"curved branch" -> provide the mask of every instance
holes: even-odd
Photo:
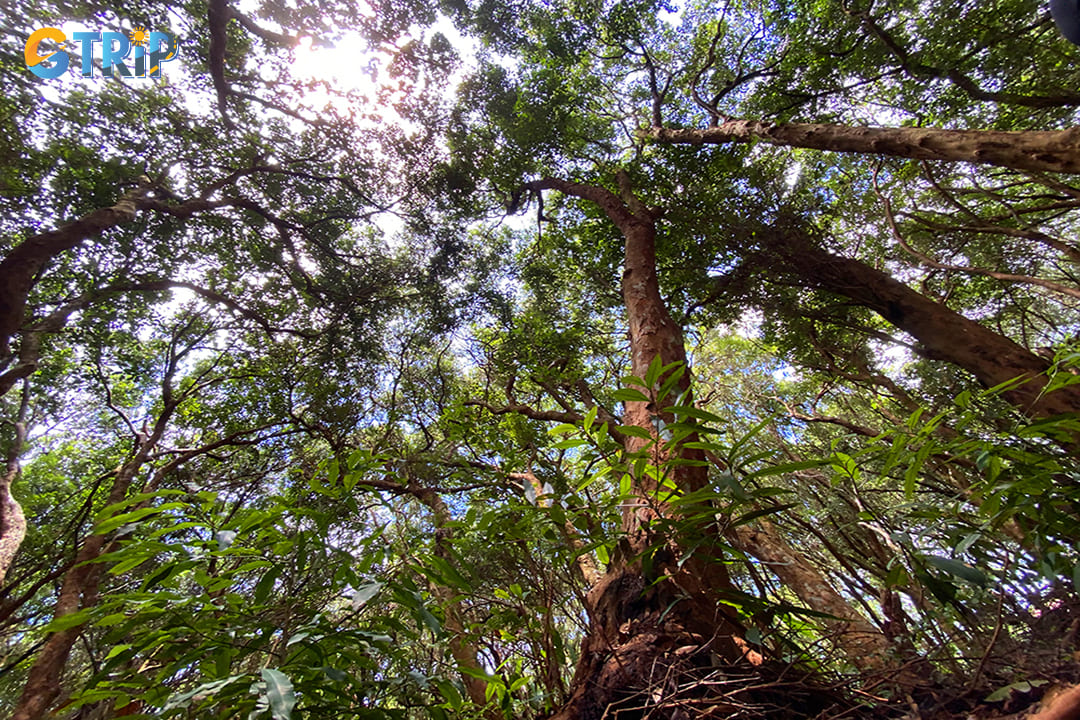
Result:
[[[958,87],[974,100],[1015,105],[1034,108],[1047,108],[1080,106],[1080,93],[1067,91],[1052,96],[1029,95],[1007,92],[985,90],[968,76],[955,69],[944,69],[913,61],[911,57],[889,33],[875,21],[867,12],[856,13],[863,23],[900,61],[900,68],[913,79],[933,78],[947,80]]]
[[[33,236],[16,245],[0,263],[0,359],[10,357],[9,339],[22,325],[28,295],[35,282],[35,278],[49,260],[106,230],[134,220],[139,202],[144,199],[151,188],[148,182],[129,190],[111,207],[97,209],[62,227]]]
[[[1080,289],[1068,287],[1046,279],[1025,275],[1000,272],[982,268],[952,265],[938,262],[913,248],[904,238],[897,225],[890,201],[881,191],[878,183],[877,172],[872,176],[875,193],[883,204],[886,220],[892,235],[901,248],[914,257],[922,264],[930,268],[988,277],[995,279],[1038,286],[1072,297],[1080,299]]]

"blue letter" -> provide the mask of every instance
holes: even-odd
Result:
[[[94,43],[101,42],[101,32],[75,32],[73,36],[75,41],[82,43],[81,48],[81,73],[82,77],[93,77],[93,49]]]
[[[130,77],[131,73],[122,61],[130,52],[130,41],[124,33],[114,32],[105,32],[103,36],[103,43],[102,58],[103,72],[106,77],[114,77],[113,70],[114,66],[118,69],[120,77]],[[113,48],[113,41],[119,41],[119,47]]]
[[[146,56],[145,49],[140,45],[136,45],[133,47],[134,55],[134,62],[135,66],[134,75],[136,77],[142,78],[146,77]]]
[[[168,34],[154,31],[150,33],[147,48],[153,50],[149,53],[150,61],[150,70],[149,77],[158,78],[162,77],[161,64],[175,59],[178,54],[178,44],[175,38]],[[162,43],[166,44],[163,51],[161,47]]]

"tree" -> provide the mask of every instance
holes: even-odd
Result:
[[[172,11],[139,3],[90,20],[120,30],[143,22],[191,38],[186,72],[170,83],[39,84],[19,67],[5,66],[4,239],[0,245],[0,364],[6,468],[0,492],[0,623],[5,651],[0,703],[15,716],[342,716],[818,716],[968,710],[1011,693],[1018,704],[1050,678],[1074,679],[1076,543],[1075,272],[1075,53],[1026,2],[954,6],[775,3],[444,3],[244,8],[214,0]],[[376,84],[368,93],[297,75],[291,63],[304,38],[364,44]],[[35,22],[59,22],[78,9],[46,6],[6,35],[14,53]],[[463,63],[444,34],[447,18],[474,48]]]

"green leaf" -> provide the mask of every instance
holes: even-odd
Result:
[[[356,588],[351,599],[353,610],[358,610],[378,594],[384,583],[376,581]]]
[[[749,479],[754,479],[797,472],[801,470],[819,468],[823,467],[829,463],[823,460],[806,460],[804,461],[793,462],[769,466],[751,473],[746,476]]]
[[[622,402],[649,402],[649,397],[639,390],[632,388],[623,388],[615,391],[611,396],[615,401]]]
[[[1049,683],[1049,681],[1044,679],[1035,679],[1037,680],[1019,681],[1000,688],[984,698],[984,702],[1000,702],[1009,699],[1013,693],[1027,693],[1036,687],[1040,687]]]
[[[685,372],[685,368],[680,363],[678,367],[674,367],[669,375],[665,379],[656,394],[658,403],[665,402],[672,391]]]
[[[467,579],[462,576],[458,570],[445,559],[435,555],[427,557],[428,562],[434,565],[440,576],[445,580],[447,585],[461,589],[469,589],[473,586]]]
[[[328,666],[323,666],[318,669],[334,682],[341,683],[348,680],[348,674],[338,669]]]
[[[615,429],[621,434],[648,440],[653,440],[652,436],[646,429],[633,425],[620,425]]]
[[[606,546],[601,544],[602,545],[597,546],[595,551],[598,560],[601,564],[607,566],[610,562],[610,555]]]
[[[106,627],[118,624],[127,620],[129,616],[125,613],[119,612],[107,615],[95,621],[93,625],[100,627]]]
[[[645,375],[645,386],[650,389],[655,388],[657,382],[662,373],[662,363],[660,355],[658,353],[650,363]]]
[[[166,712],[173,709],[189,707],[194,698],[212,696],[229,685],[243,678],[250,678],[250,675],[237,675],[201,684],[186,692],[170,696],[163,709]]]
[[[139,493],[130,496],[119,502],[111,504],[102,509],[97,515],[95,519],[99,521],[108,518],[121,509],[162,497],[183,495],[185,491],[172,489],[164,489],[151,492]]]
[[[464,700],[461,693],[453,682],[445,679],[433,679],[432,682],[438,689],[440,693],[448,705],[455,711],[460,710],[464,704]]]
[[[174,502],[151,507],[142,508],[127,513],[123,513],[101,521],[96,525],[93,531],[96,534],[105,534],[130,523],[134,523],[151,515],[171,510],[185,508],[185,503]]]
[[[43,629],[45,632],[52,633],[60,632],[67,629],[80,626],[88,622],[92,616],[93,608],[85,608],[85,609],[56,618],[49,622]]]
[[[769,507],[763,508],[744,514],[732,522],[733,527],[747,524],[758,518],[768,515],[778,513],[797,506],[797,502]]]
[[[150,556],[145,554],[138,554],[136,556],[124,559],[108,569],[108,573],[114,575],[120,575],[140,565],[150,559]]]
[[[972,566],[957,560],[945,557],[933,555],[925,555],[925,559],[931,565],[969,583],[983,587],[987,585],[989,581],[987,576],[980,570]]]
[[[103,661],[107,661],[128,650],[133,646],[130,644],[121,644],[113,647],[105,657]]]
[[[671,412],[678,416],[692,418],[719,425],[725,423],[725,420],[712,412],[691,406],[672,406],[664,409],[664,412]]]
[[[290,720],[293,708],[297,704],[292,683],[286,675],[278,670],[267,668],[261,671],[261,676],[265,684],[265,696],[269,704],[273,720]]]
[[[281,566],[276,566],[265,572],[254,589],[252,600],[257,605],[261,605],[265,603],[269,595],[282,571]]]

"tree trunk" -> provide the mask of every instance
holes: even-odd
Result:
[[[913,336],[920,343],[924,357],[949,362],[971,373],[983,386],[992,387],[1020,378],[1024,381],[1001,393],[1005,399],[1033,417],[1046,417],[1080,410],[1080,387],[1068,386],[1044,395],[1050,363],[1009,339],[928,298],[888,275],[856,260],[833,255],[821,249],[810,239],[796,230],[781,229],[765,241],[781,268],[785,267],[803,283],[847,298],[878,313],[891,324]]]
[[[44,717],[61,692],[61,678],[71,650],[82,631],[83,623],[51,634],[46,639],[34,662],[11,720],[39,720]],[[96,602],[102,573],[106,566],[94,561],[103,554],[109,541],[109,536],[95,533],[85,538],[70,569],[65,573],[53,612],[54,621],[93,606]],[[106,504],[111,505],[124,500],[132,481],[163,434],[165,422],[160,420],[151,437],[141,444],[134,457],[117,470]]]
[[[450,635],[448,643],[451,655],[457,664],[461,680],[471,701],[478,707],[483,708],[488,705],[487,682],[477,675],[484,673],[476,647],[468,640],[460,605],[453,590],[432,582],[433,593],[443,606],[445,614],[445,627]],[[430,488],[422,487],[410,480],[409,492],[432,511],[435,531],[434,554],[449,563],[454,563],[449,548],[452,532],[449,526],[452,519],[450,512],[437,491]],[[485,712],[485,717],[494,720],[500,719],[503,715],[494,708],[488,708]]]
[[[817,149],[826,151],[880,155],[926,160],[958,161],[999,166],[1019,170],[1043,172],[1080,173],[1080,128],[1057,131],[1023,131],[959,130],[909,127],[895,128],[877,128],[828,124],[776,123],[748,120],[730,120],[719,125],[702,129],[675,129],[656,127],[640,131],[639,136],[667,144],[723,144],[759,140],[773,145]]]
[[[24,449],[27,430],[27,419],[29,408],[29,385],[24,383],[23,391],[17,416],[14,423],[14,437],[8,452],[5,467],[0,482],[0,587],[4,583],[7,573],[26,535],[27,527],[25,515],[21,506],[12,493],[12,485],[19,476],[21,471],[20,456]]]
[[[700,549],[680,564],[681,548],[657,531],[658,522],[670,514],[670,508],[657,501],[658,482],[646,472],[634,478],[635,499],[625,506],[622,519],[627,549],[615,556],[611,568],[585,598],[591,624],[570,691],[570,699],[554,717],[563,720],[603,717],[610,708],[662,703],[670,689],[671,679],[695,668],[710,667],[716,655],[726,664],[758,664],[762,658],[743,641],[743,627],[716,602],[725,592],[736,590],[717,554]],[[687,362],[681,327],[673,320],[661,295],[656,270],[654,217],[632,193],[626,174],[619,173],[621,197],[603,188],[548,178],[530,185],[531,190],[553,189],[596,203],[619,229],[625,238],[625,262],[621,287],[629,321],[632,373],[642,379],[655,358],[664,364]],[[656,434],[657,420],[673,421],[660,412],[660,400],[627,402],[623,422],[650,431],[655,442],[628,436],[625,447],[628,454],[650,452],[650,465],[664,468],[669,456]],[[708,476],[700,451],[680,449],[680,459],[699,462],[665,466],[677,488],[689,492],[704,487]],[[682,392],[689,403],[690,375],[686,371],[667,402]],[[644,564],[641,556],[651,553],[652,563]]]

